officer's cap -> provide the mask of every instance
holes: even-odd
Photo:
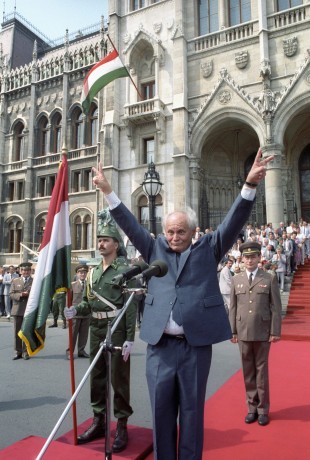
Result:
[[[77,272],[82,272],[84,272],[82,271],[88,272],[88,267],[85,265],[81,265],[83,264],[79,265],[78,265],[75,270],[77,274]]]
[[[239,246],[239,250],[241,251],[242,255],[246,255],[259,254],[261,253],[261,246],[259,243],[255,242],[245,242]]]
[[[30,269],[32,266],[33,265],[29,262],[22,262],[19,266],[19,268],[26,268]]]

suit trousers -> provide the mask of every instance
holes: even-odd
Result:
[[[153,418],[154,460],[201,460],[203,447],[204,419],[204,408],[206,388],[212,357],[212,346],[191,347],[185,339],[168,338],[164,335],[156,345],[148,345],[147,352],[146,374],[150,396]],[[177,422],[179,414],[179,439],[177,435]]]
[[[84,351],[87,343],[89,330],[90,319],[89,317],[85,317],[83,318],[79,317],[77,318],[73,318],[72,324],[72,328],[73,334],[72,333],[73,341],[73,351],[74,351],[76,343],[77,341],[78,343],[78,353],[80,353]]]
[[[24,342],[22,341],[18,335],[19,330],[20,331],[22,324],[23,320],[23,316],[15,316],[13,317],[14,321],[14,344],[15,350],[18,355],[22,355],[26,350],[26,346]]]
[[[266,341],[243,341],[239,340],[238,342],[241,356],[242,365],[248,408],[249,413],[268,414],[270,405],[269,386],[269,376],[268,361],[270,346],[270,342]]]

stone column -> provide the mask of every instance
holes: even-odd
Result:
[[[283,221],[284,215],[283,185],[282,176],[282,156],[283,146],[272,144],[262,148],[263,152],[263,157],[273,155],[274,159],[267,166],[267,172],[265,180],[265,193],[267,222],[272,222],[274,228],[278,227],[280,222]]]
[[[229,27],[228,16],[228,4],[227,0],[219,0],[219,10],[218,8],[219,14],[219,30],[225,29],[225,28]]]

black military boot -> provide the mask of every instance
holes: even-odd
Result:
[[[62,329],[66,329],[66,318],[65,320],[64,318],[63,323]]]
[[[128,441],[127,422],[127,418],[120,418],[122,419],[118,419],[116,432],[114,442],[112,447],[112,451],[115,453],[121,452],[122,451],[127,447]]]
[[[84,444],[96,439],[105,437],[105,418],[104,414],[94,414],[93,422],[92,423],[90,427],[82,434],[78,436],[77,441],[78,444]]]
[[[48,327],[51,328],[58,327],[57,320],[53,320],[55,321]]]

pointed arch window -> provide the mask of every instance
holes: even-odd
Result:
[[[18,122],[15,127],[14,130],[14,147],[12,161],[20,161],[24,159],[25,142],[24,137],[24,125],[22,122]]]
[[[83,114],[80,108],[78,108],[74,111],[72,119],[73,124],[72,143],[72,148],[74,149],[78,149],[82,147],[83,145],[83,123],[84,119]]]
[[[139,223],[147,229],[149,229],[149,208],[148,201],[147,197],[144,195],[140,197],[138,202],[139,216]],[[162,198],[160,194],[157,194],[155,201],[155,207],[156,229],[156,235],[162,233],[162,225],[163,211]]]
[[[20,219],[16,218],[12,218],[8,223],[8,252],[11,253],[19,253],[20,251],[20,244],[22,240],[22,222]]]
[[[62,128],[61,124],[62,118],[60,113],[57,113],[53,116],[52,121],[52,133],[51,146],[51,150],[54,154],[55,153],[61,152],[61,138]]]
[[[46,117],[42,116],[39,122],[38,129],[39,127],[39,156],[45,156],[48,152],[48,121]]]
[[[86,144],[90,146],[95,145],[97,144],[98,140],[98,108],[95,103],[91,104],[87,122],[87,127]]]
[[[72,250],[84,250],[92,248],[92,222],[90,214],[84,214],[82,211],[80,214],[74,217],[73,222],[73,227]]]

